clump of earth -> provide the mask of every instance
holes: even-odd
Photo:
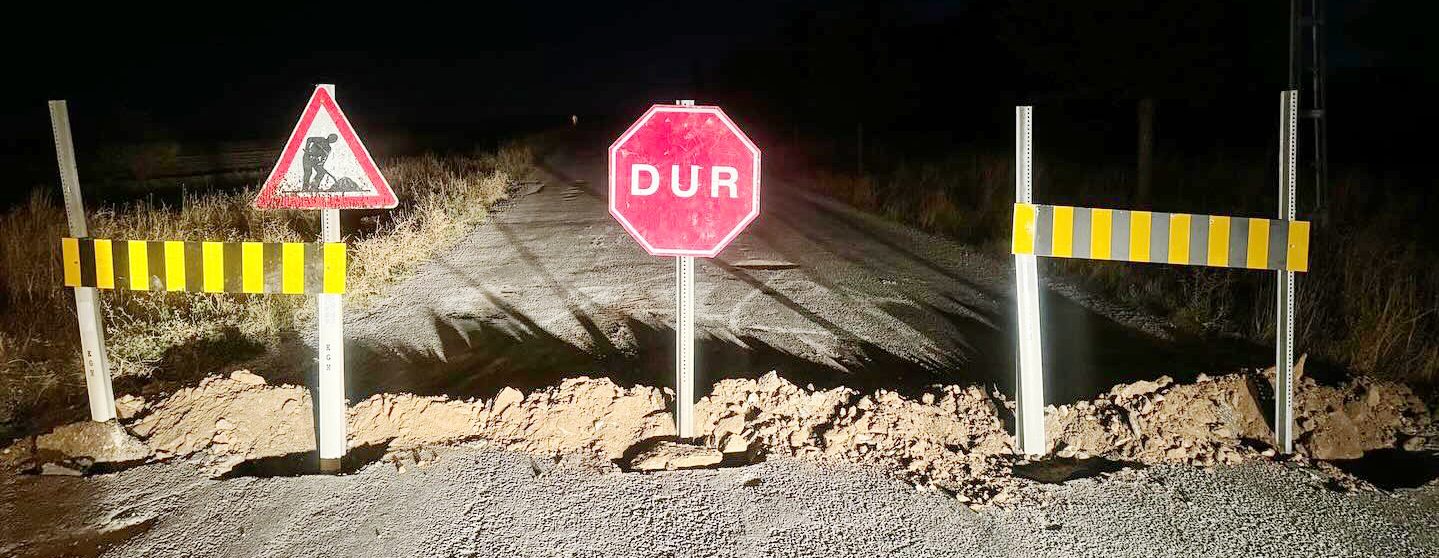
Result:
[[[1261,406],[1261,387],[1272,394],[1274,373],[1271,369],[1259,374],[1233,374],[1217,377],[1200,376],[1193,384],[1176,384],[1168,377],[1115,386],[1109,393],[1095,399],[1049,409],[1045,416],[1050,450],[1060,457],[1108,456],[1145,463],[1233,464],[1247,458],[1274,456],[1274,449],[1267,448],[1274,438],[1265,411]],[[1296,367],[1295,406],[1295,453],[1312,459],[1337,460],[1361,458],[1366,451],[1398,446],[1415,450],[1426,442],[1418,433],[1429,431],[1433,416],[1424,402],[1405,385],[1360,376],[1336,386],[1319,385],[1314,379],[1303,375],[1303,358]]]
[[[1004,504],[1024,481],[1011,473],[1019,461],[1002,418],[1012,404],[975,386],[934,386],[912,398],[885,389],[863,394],[844,387],[822,390],[798,386],[772,373],[759,378],[723,380],[695,405],[696,440],[675,440],[670,391],[643,385],[625,389],[604,378],[577,377],[527,394],[508,387],[489,399],[458,400],[440,396],[383,393],[350,405],[347,424],[349,447],[384,447],[399,470],[429,461],[425,447],[477,440],[541,456],[628,462],[629,470],[664,470],[752,460],[768,454],[879,467],[920,487],[947,491],[963,502]],[[315,438],[309,391],[293,385],[272,385],[249,371],[237,371],[151,401],[126,399],[127,411],[119,424],[76,423],[39,437],[20,441],[0,452],[0,463],[36,470],[56,456],[115,462],[188,459],[222,474],[247,461],[313,451]],[[1060,457],[1107,457],[1142,463],[1184,463],[1206,466],[1274,456],[1260,388],[1269,389],[1270,373],[1237,373],[1178,385],[1168,378],[1120,385],[1096,399],[1046,409],[1049,450]],[[1297,454],[1315,459],[1349,459],[1371,449],[1422,446],[1432,420],[1427,406],[1404,385],[1361,377],[1330,387],[1302,375],[1296,387]]]

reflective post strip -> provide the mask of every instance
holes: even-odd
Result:
[[[1113,228],[1113,210],[1105,209],[1091,209],[1090,214],[1091,233],[1090,258],[1101,260],[1108,260],[1112,257],[1111,252]]]
[[[1175,264],[1188,264],[1190,260],[1189,252],[1190,244],[1190,215],[1184,214],[1169,214],[1168,263]]]
[[[345,243],[335,242],[328,242],[324,245],[323,272],[323,289],[325,293],[339,294],[344,292],[346,285],[346,253],[347,249]]]
[[[62,237],[60,241],[63,285],[74,288],[156,290],[176,292],[301,294],[316,293],[343,294],[346,284],[347,249],[343,243],[306,243],[138,241]]]
[[[300,243],[287,242],[282,244],[281,259],[282,286],[281,292],[285,294],[302,294],[304,290],[304,245]]]
[[[166,291],[185,291],[187,287],[184,242],[180,241],[166,241],[163,243],[164,249],[164,270]]]
[[[202,242],[203,281],[203,291],[211,293],[225,292],[225,277],[224,244],[220,242]]]
[[[1207,265],[1225,267],[1229,265],[1230,240],[1230,217],[1216,216],[1210,216],[1208,220]]]
[[[1300,272],[1308,271],[1308,251],[1310,227],[1310,223],[1302,221],[1290,221],[1289,226],[1288,249],[1286,260],[1286,270]]]
[[[1039,288],[1036,255],[1015,253],[1016,281],[1016,301],[1018,324],[1018,360],[1016,388],[1016,447],[1022,453],[1028,455],[1044,455],[1047,451],[1044,420],[1044,377],[1041,346]],[[1032,204],[1033,175],[1032,106],[1018,106],[1016,110],[1016,204]],[[1045,223],[1035,222],[1033,238],[1038,238]],[[1036,221],[1043,221],[1042,212],[1035,208]],[[1059,232],[1051,230],[1050,238],[1056,238]],[[1031,242],[1031,248],[1043,242]]]
[[[263,268],[264,250],[263,242],[242,242],[242,292],[256,294],[264,292],[264,272]]]
[[[1053,206],[1053,230],[1052,234],[1053,242],[1050,254],[1056,257],[1071,257],[1074,253],[1074,208],[1062,206]]]
[[[1021,203],[1016,203],[1014,207],[1012,252],[1017,255],[1033,255],[1035,251],[1037,209],[1033,204]]]
[[[1130,246],[1129,257],[1131,261],[1142,262],[1148,262],[1151,249],[1151,225],[1152,214],[1147,211],[1133,211],[1129,213],[1130,219]]]
[[[127,242],[129,277],[131,290],[143,291],[149,290],[150,278],[148,262],[148,242],[131,240]]]
[[[104,335],[104,328],[99,315],[99,302],[95,287],[79,286],[81,282],[79,239],[90,236],[80,188],[67,105],[64,100],[48,102],[64,203],[72,242],[61,241],[66,285],[73,284],[77,319],[91,420],[108,421],[116,418],[114,399]]]
[[[1246,267],[1253,269],[1267,269],[1269,237],[1269,223],[1268,219],[1249,218],[1247,253]]]
[[[68,287],[78,287],[82,286],[81,277],[79,247],[79,241],[75,238],[62,238],[62,257],[64,277],[64,285]]]
[[[115,289],[115,274],[113,248],[112,241],[107,239],[95,239],[93,243],[95,255],[95,268],[96,282],[95,287],[102,289]]]

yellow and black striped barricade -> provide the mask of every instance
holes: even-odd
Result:
[[[345,291],[346,247],[344,243],[166,241],[117,240],[66,237],[61,239],[65,286],[144,291],[273,294],[341,294]]]
[[[1038,256],[1304,272],[1308,270],[1309,222],[1302,221],[1072,207],[1018,203],[1014,210],[1013,254]]]

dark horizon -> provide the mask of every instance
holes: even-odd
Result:
[[[1260,6],[1234,1],[1204,5],[1113,0],[1079,8],[1057,0],[1016,6],[1006,1],[788,2],[730,4],[723,16],[703,7],[652,4],[619,8],[589,5],[547,9],[511,4],[471,16],[433,12],[347,15],[337,22],[316,11],[278,21],[271,13],[242,14],[205,25],[174,25],[157,14],[114,13],[73,24],[63,45],[42,25],[6,39],[10,52],[38,51],[50,55],[19,57],[16,84],[3,95],[3,163],[19,181],[3,198],[55,180],[45,99],[68,99],[82,158],[104,145],[152,141],[204,144],[223,141],[282,139],[314,83],[336,83],[340,102],[360,130],[373,137],[411,136],[410,149],[464,149],[519,133],[563,124],[569,115],[622,121],[652,102],[687,97],[722,105],[762,138],[827,138],[852,134],[861,123],[874,144],[935,153],[963,145],[1007,145],[1010,107],[1020,103],[1066,107],[1062,151],[1105,146],[1116,159],[1132,153],[1133,101],[1144,96],[1160,99],[1159,146],[1181,152],[1262,148],[1273,140],[1272,112],[1286,81],[1288,3]],[[1423,151],[1397,135],[1390,102],[1435,83],[1418,23],[1391,4],[1329,2],[1331,155],[1338,164],[1396,164]],[[309,39],[291,40],[297,20],[314,21]],[[1419,110],[1418,123],[1433,122],[1430,111]]]

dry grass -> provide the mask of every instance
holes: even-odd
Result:
[[[1309,271],[1298,278],[1299,311],[1296,332],[1300,350],[1352,371],[1406,381],[1425,390],[1439,386],[1439,250],[1419,232],[1425,229],[1424,201],[1391,194],[1407,190],[1370,173],[1356,172],[1338,177],[1332,222],[1315,230]],[[813,188],[854,205],[939,234],[982,246],[997,254],[1008,254],[1013,180],[1008,154],[951,156],[924,164],[900,164],[887,173],[859,178],[823,172],[809,181]],[[1208,268],[1068,260],[1046,260],[1046,268],[1070,276],[1118,300],[1169,318],[1180,331],[1201,335],[1235,335],[1266,344],[1274,342],[1274,274]],[[1206,159],[1162,161],[1155,174],[1166,178],[1166,199],[1156,200],[1154,208],[1245,208],[1255,204],[1251,187],[1270,183],[1264,167],[1218,156]],[[1047,188],[1046,202],[1129,208],[1134,202],[1111,192],[1133,192],[1133,170],[1125,167],[1096,167],[1056,161],[1039,163],[1035,182]],[[1234,213],[1267,215],[1268,209]],[[1217,188],[1213,185],[1244,185],[1240,188]],[[1189,198],[1173,192],[1190,192]]]
[[[0,217],[0,355],[0,433],[27,430],[83,405],[83,378],[70,291],[61,287],[57,239],[68,232],[64,214],[49,192],[35,192],[27,202]],[[308,297],[105,291],[102,295],[108,347],[115,378],[132,380],[193,378],[227,362],[258,355],[308,327],[315,311]],[[452,245],[466,230],[481,220],[492,205],[505,198],[512,180],[527,179],[533,172],[533,153],[526,145],[512,144],[495,152],[443,158],[427,156],[390,161],[383,170],[402,203],[397,209],[368,218],[360,231],[345,231],[351,249],[346,306],[364,307],[434,254]],[[319,224],[314,212],[252,210],[253,190],[186,195],[175,205],[145,201],[95,209],[89,216],[91,235],[97,238],[296,241],[316,238]]]

